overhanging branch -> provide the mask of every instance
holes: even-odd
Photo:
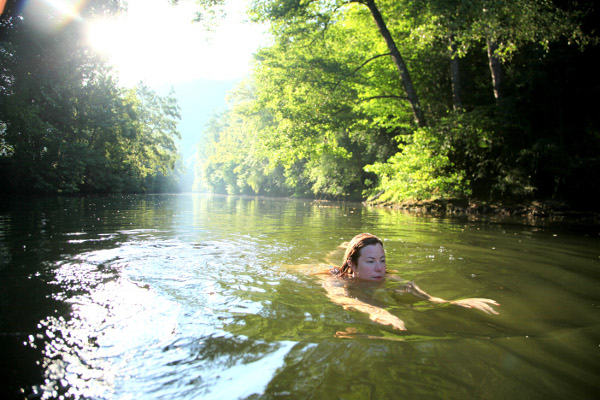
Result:
[[[390,53],[384,53],[386,54],[382,54],[376,55],[370,58],[365,61],[358,67],[351,72],[347,74],[344,75],[334,86],[332,90],[335,91],[337,88],[342,82],[344,80],[352,75],[356,74],[356,73],[366,65],[372,61],[382,57],[389,56],[392,54]]]
[[[388,99],[388,98],[400,100],[407,100],[407,97],[405,96],[391,95],[379,95],[377,96],[373,96],[360,99],[359,98],[359,102],[370,101],[370,100],[381,99]]]
[[[353,74],[357,72],[361,69],[367,64],[372,61],[378,58],[387,56],[391,56],[391,53],[387,53],[383,54],[380,54],[372,57],[364,62],[357,68],[353,71],[352,72]]]

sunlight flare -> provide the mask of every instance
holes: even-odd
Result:
[[[252,54],[257,48],[264,34],[264,27],[243,23],[245,2],[241,1],[232,2],[227,16],[212,33],[206,31],[203,25],[191,22],[198,7],[192,2],[182,2],[177,6],[172,6],[162,0],[152,0],[148,1],[130,0],[128,12],[116,18],[91,21],[88,27],[88,40],[91,46],[108,57],[109,61],[116,69],[124,86],[133,85],[141,80],[149,84],[173,83],[198,79],[225,80],[240,78],[248,72]]]
[[[49,32],[60,29],[74,20],[81,21],[80,12],[87,0],[29,0],[24,2],[23,9],[24,17],[35,21],[35,24],[38,29]],[[47,19],[46,15],[52,15],[54,18]]]

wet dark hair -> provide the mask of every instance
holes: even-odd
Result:
[[[342,264],[340,269],[336,271],[338,276],[348,276],[351,272],[350,261],[355,265],[357,265],[360,254],[361,249],[367,246],[377,244],[381,244],[383,247],[383,242],[376,236],[369,233],[362,233],[355,236],[349,243],[346,249]]]

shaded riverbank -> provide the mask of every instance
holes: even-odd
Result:
[[[477,201],[450,199],[439,199],[435,200],[421,200],[407,201],[400,203],[369,201],[362,203],[367,206],[385,208],[417,215],[427,215],[447,217],[453,216],[478,218],[484,216],[493,219],[502,219],[521,220],[526,225],[559,224],[589,226],[600,226],[600,212],[596,211],[576,210],[565,203],[554,201],[535,201],[516,203],[489,203],[481,201]]]

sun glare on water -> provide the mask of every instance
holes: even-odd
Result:
[[[129,0],[127,13],[110,19],[100,19],[88,22],[88,40],[91,46],[108,57],[110,62],[118,72],[122,84],[128,86],[134,85],[141,80],[149,84],[173,83],[200,79],[217,80],[228,80],[243,77],[249,70],[249,65],[252,54],[257,48],[264,35],[264,28],[255,24],[243,23],[246,2],[242,0],[229,1],[228,15],[211,34],[200,24],[191,22],[197,9],[193,2],[183,1],[177,6],[171,6],[167,0]]]

